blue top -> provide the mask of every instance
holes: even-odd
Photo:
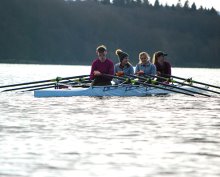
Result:
[[[126,76],[125,77],[127,76],[125,75],[134,75],[134,69],[132,65],[128,64],[127,63],[124,67],[119,64],[121,63],[118,63],[114,65],[114,74],[115,74],[121,71],[122,73],[123,71],[123,75],[121,76],[120,77]],[[124,82],[123,80],[113,79],[116,84],[119,84]]]
[[[137,64],[135,69],[135,73],[136,73],[141,70],[145,73],[144,74],[148,75],[148,74],[152,75],[156,75],[156,66],[150,62],[146,63],[148,64]]]
[[[128,64],[124,66],[124,67],[119,64],[121,63],[116,63],[118,64],[115,64],[114,68],[114,72],[115,74],[120,71],[123,71],[124,73],[124,75],[134,75],[134,70],[133,66]]]

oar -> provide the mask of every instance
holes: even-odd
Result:
[[[22,91],[23,92],[33,91],[37,90],[41,90],[50,88],[54,88],[55,86],[54,85],[52,86],[42,87],[30,89]],[[88,85],[76,85],[71,87],[74,88],[78,87],[87,88],[91,86]],[[57,90],[61,90],[63,89],[59,89]]]
[[[212,90],[211,90],[204,88],[200,87],[190,84],[188,84],[174,80],[172,80],[172,79],[159,76],[155,76],[148,74],[150,75],[145,75],[147,76],[156,78],[165,80],[169,82],[181,84],[182,85],[191,87],[206,91],[218,94],[220,94],[220,92]]]
[[[174,78],[186,81],[189,83],[194,83],[203,85],[211,87],[220,89],[220,87],[218,86],[205,83],[193,80],[191,79],[193,78],[184,78],[172,75],[165,75],[165,76]]]
[[[52,86],[52,84],[54,88],[55,84],[56,83],[47,83],[49,84],[45,84],[30,86],[22,87],[10,89],[7,89],[0,92],[3,92],[14,91],[27,89],[31,88],[42,87],[46,86],[44,87],[48,86]]]
[[[54,83],[53,85],[45,87],[39,87],[26,90],[20,91],[22,92],[26,92],[30,91],[41,90],[51,88],[55,88],[56,86]],[[91,86],[89,85],[71,85],[72,88],[80,87],[85,88],[87,88]],[[88,82],[91,83],[91,82],[92,81]],[[60,88],[59,90],[61,90]]]
[[[50,88],[54,88],[56,86],[54,85],[52,86],[42,87],[30,89],[22,91],[23,92],[33,91],[37,90],[41,90]]]
[[[157,83],[164,86],[173,88],[184,91],[189,92],[196,94],[203,95],[203,96],[212,97],[210,95],[198,92],[191,90],[186,89],[172,85],[167,84],[160,82],[156,81],[153,81],[153,83],[156,83],[157,85]],[[146,80],[146,78],[145,77],[135,76],[137,78],[145,80],[144,79],[147,81],[151,81],[152,82],[151,78],[150,80]],[[147,75],[145,76],[150,77],[152,76],[147,76]]]
[[[149,84],[144,82],[134,81],[145,86],[157,88],[162,90],[166,90],[172,92],[178,93],[190,96],[196,96],[192,94],[187,92],[183,92],[176,90],[169,89],[164,87],[162,87],[158,85]],[[111,75],[107,74],[101,74],[104,76],[110,77],[125,81],[126,79],[127,81],[131,78],[125,78]],[[136,78],[134,77],[138,78],[138,76],[130,75],[130,76]],[[145,80],[146,80],[146,78],[142,78]]]
[[[78,81],[77,83],[76,80],[73,80],[72,82],[72,80],[60,82],[58,83],[51,83],[36,85],[22,87],[10,89],[7,89],[0,92],[3,92],[14,91],[27,89],[41,87],[43,87],[52,86],[48,88],[52,88],[53,87],[57,84],[68,84],[66,83],[71,84],[75,84],[73,85],[83,83],[88,83],[92,82],[90,80],[82,79],[81,78],[81,82]]]
[[[143,83],[150,82],[152,84],[158,84],[162,85],[166,87],[170,87],[175,89],[184,91],[184,93],[187,93],[185,92],[190,93],[188,92],[201,95],[209,97],[211,97],[210,95],[198,92],[191,90],[190,90],[183,88],[172,85],[166,84],[161,82],[155,81],[151,79],[146,79],[146,77],[143,77],[131,75],[129,76],[137,78],[144,80],[146,81]],[[148,77],[150,77],[149,75]]]
[[[25,85],[38,84],[38,83],[53,82],[59,82],[59,81],[72,79],[79,78],[87,77],[90,75],[81,75],[77,76],[67,77],[61,78],[63,77],[58,77],[54,79],[50,79],[46,80],[37,81],[22,83],[8,85],[0,86],[0,88],[13,87]]]

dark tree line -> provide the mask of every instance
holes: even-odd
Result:
[[[190,7],[188,1],[182,4],[180,0],[175,6],[162,6],[158,0],[153,5],[147,0],[116,0],[111,2],[110,0],[86,0],[82,1],[46,0],[0,0],[0,63],[31,63],[54,64],[85,64],[90,65],[92,60],[96,57],[95,50],[98,45],[105,44],[109,51],[109,56],[117,63],[117,58],[114,52],[117,48],[121,48],[130,54],[130,59],[133,64],[138,63],[138,53],[142,51],[147,51],[151,56],[156,51],[161,50],[167,52],[170,60],[173,66],[186,67],[220,67],[220,17],[214,8],[210,9],[206,9],[202,7],[197,8],[194,2]]]
[[[189,4],[189,2],[190,1],[186,0],[183,5],[181,1],[182,0],[178,0],[178,2],[175,7],[174,5],[170,7],[171,6],[166,5],[164,8],[164,6],[160,4],[159,0],[155,0],[155,2],[153,5],[148,1],[150,0],[111,0],[93,0],[93,1],[106,5],[112,5],[122,7],[141,7],[158,9],[159,8],[163,8],[176,10],[193,11],[197,11],[197,8],[195,3],[192,3],[191,7]],[[201,5],[198,10],[199,12],[213,14],[213,15],[217,15],[218,14],[216,10],[212,7],[211,9],[204,9]],[[66,0],[69,1],[73,1],[71,0]]]

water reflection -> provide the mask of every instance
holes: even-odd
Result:
[[[0,176],[45,177],[51,176],[56,177],[60,176],[95,177],[121,177],[172,176],[219,176],[220,150],[219,151],[220,137],[219,129],[220,123],[219,114],[220,102],[218,97],[207,98],[201,97],[194,98],[177,94],[167,97],[135,97],[129,98],[113,97],[100,98],[88,97],[60,98],[46,98],[38,99],[33,97],[33,93],[6,93],[1,95],[0,102],[0,145],[1,149],[0,154]],[[13,70],[14,68],[10,65],[11,69],[9,73],[5,74],[3,67],[0,70],[4,76],[0,83],[6,83],[15,82],[10,78],[15,76],[16,79],[25,81],[29,80],[38,80],[52,75],[53,67],[49,66],[52,72],[48,75],[49,70],[43,76],[45,66],[32,66],[26,70],[41,69],[41,76],[30,76],[25,77],[25,72],[18,76]],[[204,70],[175,69],[176,73],[182,72],[196,75],[196,77],[203,75]],[[53,68],[62,67],[67,77],[72,70],[72,67],[66,66],[57,66]],[[219,75],[219,70],[210,70],[204,72]],[[207,75],[203,80],[210,80]],[[211,80],[214,83],[220,82],[217,80]],[[23,66],[19,69],[23,70]]]

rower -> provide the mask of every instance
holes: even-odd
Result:
[[[121,49],[117,49],[116,52],[115,52],[118,57],[119,61],[119,63],[115,64],[114,69],[115,75],[119,77],[125,77],[127,75],[133,75],[134,73],[134,69],[132,65],[129,61],[129,56],[125,51],[124,53]],[[119,84],[120,83],[122,83],[122,82],[122,80],[118,80],[114,79],[115,82]],[[128,81],[124,82],[123,83],[127,83],[127,82]]]
[[[136,75],[141,76],[150,74],[151,75],[156,75],[156,69],[155,65],[151,63],[149,54],[146,52],[141,52],[139,55],[139,63],[136,65],[135,72]]]
[[[162,78],[157,78],[157,81],[162,82],[167,81],[168,83],[170,78],[171,72],[171,65],[165,58],[168,54],[161,52],[163,51],[157,51],[159,52],[155,52],[153,56],[153,63],[156,67],[157,71],[157,75],[161,77],[167,78],[167,80]]]
[[[94,60],[91,67],[90,78],[93,81],[91,85],[94,86],[98,86],[111,85],[111,83],[112,77],[101,75],[103,74],[112,75],[113,77],[114,73],[114,65],[111,59],[106,58],[107,53],[107,49],[106,46],[102,45],[97,47],[96,51],[98,58]]]

